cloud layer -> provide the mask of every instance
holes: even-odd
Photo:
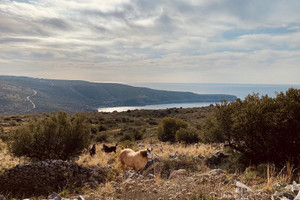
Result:
[[[118,82],[192,82],[225,83],[279,83],[300,84],[300,26],[299,1],[273,0],[245,0],[241,1],[233,0],[186,0],[182,1],[176,0],[84,0],[42,0],[1,0],[0,5],[0,74],[21,75],[49,78],[78,79],[93,81]]]

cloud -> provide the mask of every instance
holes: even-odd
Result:
[[[300,5],[299,1],[289,1],[277,0],[271,1],[249,0],[242,1],[230,0],[221,1],[215,0],[203,0],[199,1],[191,0],[182,1],[176,0],[151,1],[145,0],[118,0],[114,1],[106,0],[69,1],[65,0],[24,0],[20,1],[4,0],[0,2],[0,41],[1,45],[0,54],[0,72],[7,74],[24,75],[33,75],[37,77],[53,78],[84,79],[92,81],[137,82],[237,82],[260,83],[300,83],[295,74],[300,74],[298,67],[300,50],[300,40],[299,27],[300,15],[297,9]],[[274,78],[284,73],[283,79]]]

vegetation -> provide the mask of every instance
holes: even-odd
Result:
[[[128,85],[108,83],[94,83],[83,81],[60,80],[40,79],[25,77],[0,76],[0,114],[8,114],[24,112],[52,112],[62,110],[69,112],[96,111],[98,107],[129,106],[133,106],[168,103],[195,102],[216,102],[225,99],[230,100],[234,100],[236,97],[232,95],[205,94],[201,95],[188,92],[182,92],[155,90],[147,88],[137,87],[133,87]],[[25,98],[34,94],[34,90],[38,93],[30,99],[35,103],[36,107],[34,110],[29,110],[32,108],[32,104]]]
[[[272,164],[262,164],[255,166],[246,167],[239,162],[245,157],[232,148],[226,148],[224,152],[223,145],[214,143],[193,145],[183,144],[181,142],[189,143],[197,139],[190,140],[201,130],[201,139],[214,142],[213,130],[217,130],[218,126],[213,129],[207,129],[206,117],[220,107],[188,108],[184,109],[176,108],[161,110],[138,110],[127,112],[100,113],[92,112],[85,114],[84,124],[93,128],[93,132],[90,136],[96,146],[96,155],[91,157],[88,151],[83,151],[75,162],[86,167],[102,166],[111,168],[115,174],[108,178],[105,184],[91,189],[88,185],[82,188],[74,188],[66,186],[54,191],[68,198],[75,198],[80,194],[87,199],[106,199],[110,198],[123,199],[172,199],[218,199],[227,194],[234,193],[236,179],[252,188],[257,196],[252,199],[270,199],[271,193],[264,190],[273,190],[279,183],[287,185],[294,181],[299,182],[299,173],[293,163],[287,163],[285,168],[277,168]],[[36,113],[32,114],[6,115],[0,116],[0,130],[1,138],[8,142],[0,141],[0,176],[4,171],[17,165],[26,163],[29,159],[15,157],[8,153],[7,143],[11,144],[16,131],[22,127],[36,126],[43,121],[58,118],[58,114]],[[131,176],[131,172],[123,169],[120,165],[118,157],[121,150],[127,147],[134,149],[135,151],[149,147],[153,148],[155,163],[144,171],[147,178],[139,178],[137,183],[134,175],[130,182],[126,177]],[[180,141],[180,143],[167,143],[158,141],[158,126],[162,126],[166,117],[173,118],[174,122],[180,121],[187,125],[176,130],[173,136],[175,141]],[[230,157],[222,159],[221,163],[217,163],[214,167],[224,169],[224,173],[214,175],[205,161],[220,151],[225,153],[231,153]],[[125,135],[130,135],[131,141],[127,140],[118,143],[117,153],[107,154],[101,150],[103,142],[108,145],[113,145]],[[179,169],[185,169],[186,174],[173,178],[169,178],[170,174]],[[73,124],[78,116],[77,114],[67,114],[66,118],[69,124]],[[218,141],[226,141],[220,133]],[[226,105],[227,110],[222,113],[223,117],[230,110]],[[225,123],[224,127],[232,122],[231,118]],[[218,122],[211,117],[211,124]],[[205,129],[210,134],[202,135]],[[36,197],[36,199],[45,199],[45,197]],[[230,136],[231,132],[224,132]],[[142,134],[142,140],[138,139]],[[11,193],[8,197],[14,197]],[[28,148],[35,148],[28,145]],[[149,173],[153,175],[148,177]]]
[[[290,88],[286,93],[279,93],[276,98],[270,98],[266,96],[261,97],[257,94],[247,96],[244,101],[239,99],[230,103],[224,102],[216,107],[214,111],[203,126],[202,133],[205,140],[211,142],[224,142],[234,149],[242,153],[248,162],[257,163],[272,162],[278,164],[284,164],[288,160],[294,163],[300,163],[299,159],[300,149],[300,90]]]
[[[181,142],[183,142],[187,144],[195,143],[199,142],[199,138],[198,131],[196,129],[190,128],[180,128],[176,133],[176,141]]]
[[[37,122],[31,122],[30,124],[21,126],[16,129],[11,136],[13,138],[8,143],[9,150],[13,155],[18,157],[25,156],[30,158],[39,160],[52,159],[59,159],[66,160],[73,159],[79,156],[83,151],[89,147],[90,143],[90,127],[85,121],[85,116],[82,114],[77,114],[72,121],[65,112],[60,111],[56,114],[52,114],[49,118],[44,119]]]
[[[173,142],[175,142],[175,136],[177,131],[181,128],[187,128],[188,126],[189,125],[185,122],[181,120],[174,118],[167,117],[162,120],[160,126],[159,124],[157,135],[159,140],[164,142],[168,141]]]

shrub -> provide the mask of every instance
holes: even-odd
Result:
[[[99,125],[98,130],[100,131],[98,132],[105,131],[107,130],[107,127],[103,125]]]
[[[132,133],[135,140],[142,140],[143,138],[143,133],[142,132],[135,129],[133,129]]]
[[[188,124],[185,122],[181,120],[174,118],[167,117],[162,120],[158,128],[158,132],[157,133],[158,139],[164,142],[168,141],[173,142],[175,142],[175,135],[177,131],[181,128],[187,128]]]
[[[128,140],[129,141],[133,141],[134,139],[134,138],[133,134],[132,134],[128,132],[124,133],[122,137],[121,137],[119,141],[124,141]]]
[[[234,149],[244,154],[245,158],[254,163],[269,162],[273,162],[277,164],[284,164],[287,159],[295,163],[300,163],[299,157],[300,151],[300,90],[291,88],[285,93],[281,92],[274,98],[270,98],[266,95],[261,97],[257,94],[249,95],[243,101],[239,99],[230,103],[224,102],[216,107],[213,113],[207,120],[202,129],[203,138],[207,141],[221,142],[225,142]]]
[[[97,141],[95,142],[108,142],[108,134],[104,132],[99,132],[96,136],[95,140]]]
[[[9,151],[14,155],[18,157],[25,156],[36,160],[55,159],[59,159],[66,160],[73,159],[79,156],[83,151],[89,147],[90,143],[90,127],[85,121],[85,116],[82,114],[77,114],[72,122],[66,113],[61,111],[56,114],[52,114],[49,118],[36,122],[32,122],[28,125],[24,125],[16,129],[12,134],[12,140],[8,143]]]
[[[120,141],[131,140],[129,141],[142,140],[143,138],[143,133],[137,130],[138,129],[129,128],[128,130],[124,130],[127,132],[123,133],[123,134],[121,138],[120,137]]]
[[[197,131],[195,129],[191,129],[181,128],[176,132],[176,141],[181,142],[185,142],[187,144],[195,143],[199,142],[199,137]]]

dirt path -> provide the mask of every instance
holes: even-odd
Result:
[[[27,111],[24,112],[28,112],[36,108],[36,107],[35,103],[29,98],[34,96],[38,93],[37,92],[36,90],[33,90],[34,94],[29,96],[27,96],[27,100],[32,104],[32,108],[27,110]]]

